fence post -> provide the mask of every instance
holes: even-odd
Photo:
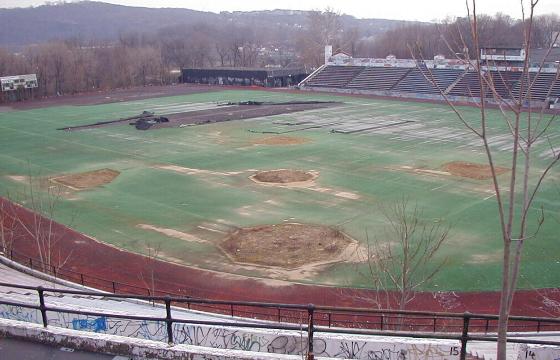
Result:
[[[39,286],[37,289],[39,297],[39,306],[42,318],[42,322],[44,327],[47,327],[48,319],[47,320],[46,308],[44,298],[44,291],[42,286]]]
[[[112,281],[112,286],[113,294],[116,294],[116,286],[115,281]]]
[[[309,304],[308,307],[308,345],[307,360],[314,360],[313,346],[314,328],[314,311],[315,307],[313,304]]]
[[[83,273],[80,273],[80,275],[81,285],[84,286],[84,277]]]
[[[328,326],[330,329],[331,325],[331,312],[329,312],[328,315]]]
[[[469,325],[471,314],[470,312],[465,312],[463,318],[463,328],[461,338],[461,347],[460,358],[461,360],[465,360],[466,358],[466,350],[468,339],[468,335]]]
[[[32,270],[33,268],[33,264],[31,256],[29,259],[29,266]]]
[[[169,295],[168,294],[165,298],[166,314],[166,325],[167,329],[168,341],[169,344],[173,344],[173,331],[172,327],[171,306],[171,299]]]
[[[235,316],[234,315],[234,309],[233,304],[230,304],[230,309],[231,317]]]

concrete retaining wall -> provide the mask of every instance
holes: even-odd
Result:
[[[314,352],[317,356],[334,358],[399,360],[410,359],[459,359],[459,345],[458,341],[401,338],[373,336],[361,336],[345,334],[329,334],[317,332],[314,341]],[[307,337],[304,331],[287,331],[181,324],[173,324],[174,338],[175,343],[202,347],[266,353],[297,355],[301,356],[307,352]],[[106,334],[165,343],[167,339],[165,322],[128,320],[105,317],[95,317],[63,313],[47,312],[49,329],[63,329],[87,333]],[[0,304],[0,317],[28,323],[35,328],[42,320],[38,310]]]

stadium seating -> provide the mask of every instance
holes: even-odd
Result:
[[[441,92],[445,92],[448,87],[454,82],[456,81],[463,71],[452,69],[428,69],[425,67],[424,67],[411,70],[404,79],[395,86],[394,90],[407,92],[420,93],[440,94]]]
[[[425,67],[416,68],[398,67],[341,66],[340,66],[329,65],[325,67],[311,78],[307,80],[304,85],[310,87],[325,87],[354,90],[391,91],[403,93],[437,95],[443,92],[448,95],[475,98],[481,96],[478,75],[474,70],[466,71],[461,69],[441,68],[429,69]],[[497,96],[503,99],[518,98],[521,92],[522,72],[490,70],[484,73],[485,98],[491,99]],[[533,85],[531,92],[531,101],[544,101],[550,99],[560,98],[560,79],[555,81],[556,73],[530,73],[530,80]],[[527,78],[523,82],[523,93],[527,93]],[[495,93],[486,87],[486,83],[493,84]]]
[[[374,90],[389,90],[411,71],[411,68],[386,67],[366,67],[363,71],[358,74],[346,87],[353,89]]]
[[[448,95],[457,96],[480,97],[480,84],[477,72],[473,71],[468,71],[459,79],[448,92]]]
[[[366,68],[365,67],[359,66],[326,66],[326,67],[306,82],[306,86],[343,88],[362,71]]]
[[[556,73],[530,73],[530,81],[532,85],[530,98],[533,100],[543,101],[549,98],[555,98],[560,97],[560,79],[556,80]],[[523,85],[523,95],[526,95],[528,86],[526,75],[522,80],[517,83],[513,90],[515,98],[519,98],[521,91],[521,85]]]
[[[489,83],[493,84],[495,89],[496,94],[503,99],[511,99],[513,91],[518,84],[521,74],[520,72],[501,71],[491,70],[486,75]],[[493,98],[495,95],[493,91],[487,91],[485,94],[487,98]]]

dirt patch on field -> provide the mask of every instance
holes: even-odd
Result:
[[[455,176],[464,177],[479,180],[483,180],[490,179],[492,176],[490,166],[485,164],[479,164],[467,162],[457,161],[448,163],[443,166],[443,170]],[[496,167],[496,174],[499,175],[506,173],[510,170],[502,167]]]
[[[205,175],[224,176],[240,175],[243,172],[219,172],[202,169],[198,169],[185,167],[174,165],[165,165],[157,165],[153,168],[168,170],[189,175]]]
[[[257,139],[253,141],[253,144],[262,145],[294,145],[303,144],[309,142],[310,140],[306,138],[289,136],[271,136]]]
[[[250,179],[258,183],[273,185],[296,185],[300,186],[307,185],[311,185],[318,176],[317,172],[288,169],[276,169],[278,170],[261,171],[251,176]]]
[[[29,180],[30,179],[26,176],[10,175],[11,176],[6,176],[11,180],[17,182],[28,182]]]
[[[147,224],[138,224],[137,227],[145,230],[149,230],[157,232],[166,235],[166,236],[175,238],[186,241],[192,242],[205,243],[206,241],[195,236],[187,233],[181,232],[177,230],[168,228],[162,228]]]
[[[64,185],[71,188],[75,190],[80,190],[92,188],[104,185],[109,183],[113,181],[120,173],[119,171],[108,169],[103,169],[99,170],[67,175],[53,178],[49,179],[55,183]]]
[[[236,230],[228,235],[221,245],[226,254],[236,262],[286,268],[295,268],[309,264],[329,261],[340,260],[345,251],[354,241],[338,229],[327,226],[291,223],[274,225],[266,225]]]

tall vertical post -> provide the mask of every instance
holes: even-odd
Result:
[[[165,298],[166,314],[166,325],[167,329],[168,341],[169,344],[173,344],[173,331],[172,327],[171,306],[171,300],[170,296],[166,296]]]
[[[44,297],[44,291],[42,286],[39,286],[37,289],[39,297],[39,308],[41,313],[43,326],[47,327],[48,322]]]
[[[465,360],[466,358],[466,351],[468,339],[468,332],[470,319],[471,315],[469,312],[465,312],[463,318],[463,328],[461,338],[461,347],[460,358],[461,360]]]
[[[309,304],[308,307],[308,345],[307,360],[314,360],[313,346],[314,328],[314,311],[315,307],[313,304]]]

